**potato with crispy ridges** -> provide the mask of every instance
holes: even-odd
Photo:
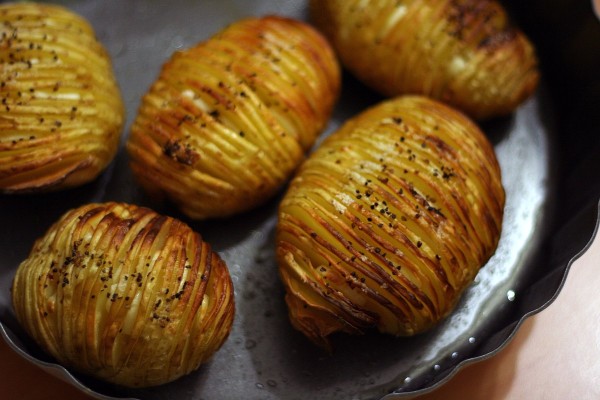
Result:
[[[225,217],[251,209],[273,196],[289,178],[326,124],[339,91],[340,81],[339,67],[330,46],[318,32],[304,23],[283,17],[269,16],[241,20],[229,26],[211,38],[189,49],[175,53],[163,67],[159,77],[144,97],[127,144],[132,169],[140,184],[155,198],[169,198],[188,216],[195,219]]]
[[[13,306],[18,320],[32,338],[61,364],[97,378],[128,387],[141,387],[157,385],[171,381],[196,369],[218,350],[229,334],[234,316],[234,299],[232,282],[225,263],[196,232],[179,220],[158,214],[149,209],[123,203],[87,204],[67,212],[37,241],[27,259],[18,268],[12,286]]]
[[[462,110],[473,118],[484,119],[508,114],[533,93],[538,84],[539,74],[534,47],[523,33],[511,24],[505,11],[497,1],[489,0],[311,0],[311,18],[331,41],[343,64],[364,83],[385,95],[419,94],[440,100]]]
[[[292,182],[280,205],[276,239],[279,270],[286,289],[286,299],[292,324],[320,347],[330,348],[329,335],[334,332],[361,333],[373,326],[382,332],[400,336],[413,335],[431,328],[451,311],[462,293],[495,250],[500,236],[505,196],[500,171],[493,148],[477,126],[461,113],[426,97],[401,97],[376,105],[350,120],[328,138],[305,162]]]
[[[52,191],[81,185],[95,179],[107,166],[116,154],[124,121],[124,107],[108,54],[103,46],[96,38],[92,27],[83,18],[60,6],[31,3],[0,4],[0,95],[2,102],[0,109],[0,192],[13,193]]]

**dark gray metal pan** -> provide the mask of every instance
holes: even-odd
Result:
[[[160,208],[156,211],[184,219],[218,250],[229,266],[234,281],[237,313],[232,333],[222,349],[201,369],[175,382],[147,390],[122,389],[78,374],[57,365],[29,340],[14,318],[9,289],[15,271],[35,241],[64,211],[87,202],[116,200],[154,207],[132,180],[123,150],[99,180],[80,188],[58,193],[30,196],[0,196],[0,334],[13,349],[36,365],[100,399],[126,398],[151,399],[355,399],[394,398],[428,391],[441,384],[464,365],[491,356],[509,341],[524,319],[546,307],[558,295],[569,268],[594,235],[598,219],[598,202],[600,191],[600,128],[599,117],[600,28],[589,1],[570,2],[568,12],[564,12],[567,2],[514,2],[509,9],[539,48],[544,78],[538,92],[511,116],[481,125],[496,148],[508,197],[500,247],[465,294],[454,313],[431,332],[405,340],[371,332],[363,337],[335,336],[335,353],[329,356],[313,346],[289,324],[273,253],[277,197],[263,207],[234,218],[200,223],[190,221],[172,209]],[[110,52],[127,106],[128,127],[136,114],[139,101],[173,51],[202,41],[229,23],[249,15],[280,14],[306,20],[305,1],[216,0],[212,1],[75,0],[58,2],[87,17]],[[337,128],[342,121],[382,99],[345,74],[341,99],[325,135]]]

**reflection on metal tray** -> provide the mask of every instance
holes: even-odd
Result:
[[[369,332],[365,337],[335,336],[335,353],[329,356],[316,348],[290,326],[274,259],[275,210],[279,199],[237,218],[199,223],[189,221],[172,209],[156,210],[184,219],[210,242],[226,261],[233,277],[238,308],[232,334],[218,353],[199,370],[175,382],[152,389],[122,389],[64,370],[40,351],[17,325],[11,308],[9,287],[19,262],[25,258],[33,242],[65,211],[86,202],[112,200],[151,205],[132,180],[123,151],[98,181],[70,191],[34,196],[0,197],[0,317],[0,335],[24,357],[97,398],[189,399],[208,398],[283,399],[346,399],[392,397],[429,390],[455,372],[460,365],[493,354],[509,338],[523,318],[556,295],[569,262],[591,237],[598,210],[593,206],[587,219],[577,220],[575,209],[563,208],[565,191],[572,182],[560,172],[575,166],[561,133],[562,121],[556,121],[557,107],[551,100],[555,93],[551,81],[545,81],[538,92],[510,117],[486,123],[482,127],[495,146],[502,170],[507,199],[503,232],[497,252],[479,274],[452,315],[431,332],[406,340]],[[176,50],[207,38],[226,24],[248,15],[280,14],[306,20],[305,1],[210,1],[174,0],[170,2],[104,0],[60,1],[89,20],[111,54],[127,106],[128,126],[133,121],[140,99],[158,73],[161,65]],[[381,99],[346,74],[341,98],[327,133],[337,128],[342,121]],[[581,203],[598,203],[598,177],[592,178],[592,190]],[[571,225],[577,227],[578,237],[569,234]],[[527,6],[514,10],[527,16]]]

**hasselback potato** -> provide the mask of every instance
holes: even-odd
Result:
[[[385,95],[420,94],[440,100],[462,110],[477,120],[509,114],[536,89],[539,76],[534,48],[524,34],[512,25],[506,12],[498,2],[491,0],[311,0],[312,19],[331,41],[343,64],[363,82]]]
[[[29,3],[0,4],[0,95],[2,102],[0,109],[0,192],[11,193],[57,190],[80,185],[92,180],[101,173],[115,156],[124,120],[124,108],[108,54],[102,44],[97,40],[89,23],[81,17],[60,6]]]
[[[228,336],[234,316],[233,287],[226,265],[207,243],[187,225],[175,219],[157,214],[149,209],[121,203],[87,204],[64,214],[35,244],[29,255],[18,268],[12,287],[13,306],[18,320],[33,339],[46,351],[64,365],[98,378],[124,386],[139,387],[156,385],[171,381],[194,370],[217,350]]]
[[[139,182],[155,198],[168,198],[190,217],[199,219],[228,216],[248,210],[267,200],[286,182],[326,124],[339,90],[339,67],[330,46],[321,35],[304,23],[281,17],[270,16],[241,20],[229,26],[211,38],[189,49],[177,52],[163,66],[160,75],[143,99],[127,143],[133,171]]]
[[[360,333],[372,326],[385,333],[401,336],[412,335],[431,328],[451,311],[462,293],[495,250],[500,236],[504,202],[501,174],[493,148],[481,131],[464,115],[442,104],[424,97],[401,97],[375,106],[348,121],[334,133],[305,161],[281,202],[277,230],[277,257],[281,276],[286,289],[286,300],[293,325],[316,343],[326,348],[330,346],[328,335],[337,331]]]

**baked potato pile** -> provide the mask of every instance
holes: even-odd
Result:
[[[505,198],[500,168],[492,145],[474,121],[510,114],[535,90],[539,77],[535,52],[527,38],[511,24],[499,3],[489,0],[310,0],[312,27],[307,23],[280,16],[250,17],[238,21],[191,47],[172,54],[142,98],[124,148],[136,181],[152,198],[173,202],[190,221],[240,216],[281,192],[275,242],[276,260],[292,325],[321,347],[331,349],[331,335],[336,332],[360,334],[371,328],[397,336],[415,335],[433,327],[453,310],[465,289],[496,250],[501,233]],[[16,317],[33,340],[62,364],[95,377],[124,386],[141,387],[167,383],[198,368],[220,348],[232,328],[235,310],[233,285],[225,261],[184,222],[137,205],[111,201],[82,205],[65,213],[34,246],[17,270],[11,290]],[[85,20],[62,7],[27,3],[0,5],[0,191],[7,194],[65,189],[94,180],[116,155],[124,119],[123,104],[108,55]],[[340,93],[341,73],[337,57],[349,72],[388,98],[352,117],[313,150],[314,143],[326,127]]]

